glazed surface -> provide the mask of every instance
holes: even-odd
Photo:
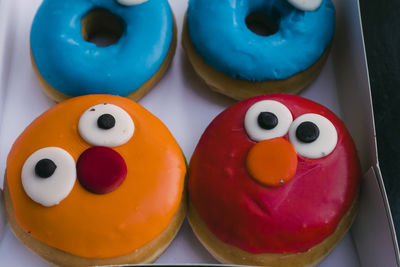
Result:
[[[296,96],[282,95],[271,95],[258,97],[240,102],[220,114],[208,127],[201,138],[191,159],[188,188],[191,202],[210,230],[222,241],[251,253],[291,253],[304,252],[322,241],[334,232],[339,222],[351,205],[357,193],[361,172],[357,153],[351,137],[343,124],[331,111],[316,103]],[[290,181],[279,187],[263,186],[250,176],[246,168],[246,159],[249,152],[257,143],[248,137],[244,127],[244,120],[246,112],[252,105],[262,100],[275,100],[285,105],[291,112],[294,119],[306,113],[314,113],[322,115],[333,123],[338,133],[338,142],[332,153],[320,159],[310,159],[297,155],[297,171]],[[288,140],[287,133],[283,138]]]
[[[89,258],[104,258],[120,256],[130,253],[153,240],[166,229],[177,210],[181,201],[186,170],[185,160],[179,147],[168,129],[154,116],[135,102],[116,96],[90,95],[69,100],[55,106],[36,119],[20,136],[14,144],[8,156],[6,173],[9,190],[16,220],[23,231],[48,245],[78,256]],[[77,161],[81,154],[91,146],[80,137],[78,127],[79,118],[88,108],[101,103],[110,103],[122,108],[131,116],[136,128],[132,138],[122,146],[111,148],[122,156],[126,163],[127,169],[126,177],[120,186],[110,193],[101,195],[90,193],[77,181],[68,196],[57,205],[52,207],[45,207],[31,200],[24,190],[21,180],[21,172],[23,164],[32,153],[44,147],[55,146],[65,150]]]
[[[315,11],[303,11],[295,8],[286,1],[278,0],[221,0],[217,1],[199,0],[190,0],[187,15],[188,28],[192,42],[196,50],[207,63],[219,71],[234,78],[252,81],[283,80],[309,68],[319,59],[332,41],[335,25],[335,10],[331,0],[323,0],[321,6]],[[266,37],[258,35],[249,30],[245,22],[247,16],[254,12],[261,12],[267,14],[278,26],[278,31],[274,34]]]
[[[125,96],[138,89],[155,74],[162,64],[168,53],[173,36],[173,17],[171,9],[167,0],[151,0],[138,5],[125,6],[120,4],[115,0],[76,0],[62,1],[44,0],[35,17],[31,32],[31,46],[33,58],[42,77],[54,88],[64,94],[71,96],[77,96],[89,94],[111,94]],[[95,9],[105,9],[117,16],[123,21],[124,30],[120,39],[115,43],[106,47],[99,47],[93,43],[85,41],[82,35],[81,21],[84,16]]]

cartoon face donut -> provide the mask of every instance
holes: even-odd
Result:
[[[343,122],[328,109],[314,102],[297,96],[287,95],[271,95],[256,97],[236,104],[219,115],[209,126],[201,138],[190,163],[189,190],[191,204],[208,229],[218,240],[252,254],[269,253],[299,253],[308,251],[334,233],[341,220],[351,208],[356,199],[361,174],[359,161],[353,141]],[[197,224],[193,219],[192,224]]]
[[[57,105],[46,112],[37,119],[22,133],[13,146],[8,158],[5,187],[8,191],[6,201],[8,216],[23,232],[49,246],[70,254],[86,258],[108,258],[117,257],[131,253],[141,248],[162,234],[177,215],[181,206],[186,166],[182,152],[168,129],[153,115],[136,103],[121,97],[105,95],[90,95],[72,99]]]
[[[224,0],[214,1],[211,6],[209,0],[190,0],[184,22],[182,41],[183,47],[194,70],[212,90],[237,100],[243,100],[251,97],[279,92],[284,93],[297,94],[314,81],[325,62],[329,53],[335,30],[335,21],[336,11],[332,0]]]
[[[123,96],[136,100],[141,98],[162,78],[172,61],[176,47],[177,32],[173,12],[167,0],[75,0],[63,1],[43,0],[33,19],[30,35],[31,56],[33,69],[45,93],[56,102],[60,102],[69,98],[83,95],[98,94],[109,94]]]

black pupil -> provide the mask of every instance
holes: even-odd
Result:
[[[258,117],[258,123],[261,128],[268,130],[270,130],[274,128],[278,125],[278,119],[276,115],[270,112],[261,112]]]
[[[115,119],[112,115],[108,114],[103,114],[98,118],[97,123],[99,128],[107,130],[113,128],[115,125]]]
[[[42,178],[48,178],[53,175],[57,167],[55,163],[51,160],[49,159],[43,159],[39,161],[38,161],[35,167],[35,171],[36,175]]]
[[[296,131],[296,136],[301,142],[308,143],[314,142],[319,136],[320,132],[318,126],[311,122],[307,121],[306,122],[302,122],[298,127]]]

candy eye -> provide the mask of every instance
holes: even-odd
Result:
[[[260,141],[274,138],[279,137],[286,135],[293,120],[291,113],[288,108],[279,102],[271,100],[266,100],[258,102],[249,108],[246,114],[244,123],[246,131],[250,138],[256,141]]]
[[[303,11],[313,11],[319,8],[321,4],[322,0],[288,0],[289,3],[296,8]]]
[[[133,5],[138,5],[148,1],[149,0],[117,0],[118,3],[122,5],[128,6]]]
[[[294,146],[298,154],[311,159],[316,159],[324,157],[330,154],[336,146],[338,138],[336,129],[330,121],[321,115],[309,113],[311,114],[305,114],[297,118],[292,124],[289,130],[289,137],[290,141]]]
[[[30,155],[23,165],[21,176],[23,188],[29,197],[34,201],[44,206],[48,207],[56,205],[69,195],[76,181],[76,171],[75,162],[72,156],[66,151],[57,147],[48,147],[39,150]]]
[[[132,119],[128,113],[119,107],[111,104],[101,104],[92,107],[85,111],[81,117],[79,123],[79,132],[82,138],[91,145],[97,146],[116,147],[124,144],[130,140],[134,132],[134,124]]]

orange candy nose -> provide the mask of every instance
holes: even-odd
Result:
[[[251,176],[260,183],[267,186],[276,187],[283,185],[292,179],[296,172],[297,166],[297,154],[293,145],[283,138],[275,138],[269,140],[261,141],[252,147],[247,156],[246,163],[247,169]]]

